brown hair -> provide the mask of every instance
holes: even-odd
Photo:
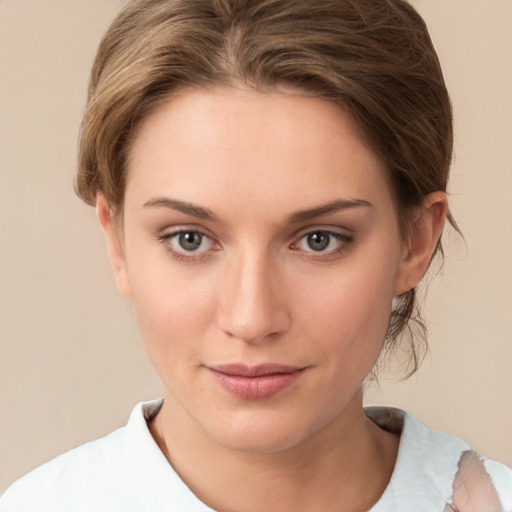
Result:
[[[122,209],[126,175],[126,160],[131,141],[141,121],[176,90],[185,86],[204,87],[241,84],[257,89],[288,85],[343,106],[359,122],[368,142],[388,170],[403,234],[406,234],[412,209],[420,206],[429,192],[446,189],[452,154],[453,135],[451,106],[439,62],[424,22],[417,12],[404,0],[133,0],[122,9],[101,42],[92,71],[88,103],[82,123],[76,191],[86,203],[95,204],[96,194],[102,191],[115,214]],[[406,328],[411,346],[412,374],[422,360],[418,344],[425,340],[425,330],[419,314],[414,317],[415,293],[414,288],[400,297],[390,319],[386,350],[394,349],[399,336]],[[412,317],[420,328],[419,337],[412,337],[409,322]],[[436,250],[443,250],[439,241]]]

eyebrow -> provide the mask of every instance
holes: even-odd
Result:
[[[217,220],[215,215],[208,209],[186,202],[174,199],[162,197],[157,197],[150,200],[143,205],[145,207],[162,207],[182,212],[182,213],[193,216],[200,219]]]
[[[321,216],[334,213],[338,211],[362,207],[371,208],[374,206],[369,201],[361,199],[339,199],[327,203],[310,209],[300,211],[293,214],[288,218],[289,223],[295,223],[307,220]]]
[[[321,216],[334,213],[338,211],[351,209],[361,207],[365,207],[369,208],[373,207],[371,202],[361,199],[338,199],[313,208],[299,211],[288,217],[288,223],[295,223],[307,220]],[[143,207],[162,207],[182,212],[184,214],[193,216],[200,219],[205,219],[214,221],[218,220],[211,210],[187,202],[165,197],[156,197],[144,203]]]

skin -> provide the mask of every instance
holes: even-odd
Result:
[[[217,510],[242,512],[280,510],[366,510],[379,499],[389,480],[396,458],[398,438],[381,430],[363,415],[361,385],[380,353],[387,329],[393,297],[414,287],[426,271],[444,221],[447,197],[439,191],[430,195],[416,215],[410,238],[403,242],[386,173],[377,157],[366,145],[351,117],[338,106],[291,91],[261,93],[250,90],[219,88],[205,90],[186,89],[171,98],[143,123],[131,148],[121,231],[116,226],[104,197],[98,194],[97,211],[106,236],[120,292],[134,303],[142,336],[151,360],[167,389],[163,408],[150,426],[155,439],[180,476],[205,503]],[[279,363],[305,369],[293,384],[270,398],[252,401],[229,394],[212,376],[212,365]],[[176,230],[201,233],[197,251],[185,251]],[[311,234],[329,242],[326,247],[311,246]]]

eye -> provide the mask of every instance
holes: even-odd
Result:
[[[215,247],[215,242],[203,232],[195,230],[186,230],[182,229],[177,231],[159,236],[159,241],[163,243],[168,251],[178,258],[192,258],[197,255],[199,256]]]
[[[332,235],[328,233],[324,232],[317,232],[306,235],[306,243],[308,247],[314,251],[323,251],[327,249],[331,243]]]
[[[353,241],[352,237],[346,234],[327,230],[315,230],[304,234],[298,238],[298,240],[292,244],[292,249],[299,250],[308,253],[329,256],[335,256],[340,254],[347,249],[349,244]]]
[[[204,239],[204,235],[198,232],[182,232],[173,236],[171,240],[175,241],[178,245],[180,249],[187,251],[194,252],[199,250],[203,244]]]

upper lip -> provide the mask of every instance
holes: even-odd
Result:
[[[208,366],[209,369],[226,375],[248,377],[256,377],[277,374],[292,373],[303,369],[305,367],[299,367],[295,366],[272,363],[253,365],[249,365],[237,363],[235,364],[231,364]]]

